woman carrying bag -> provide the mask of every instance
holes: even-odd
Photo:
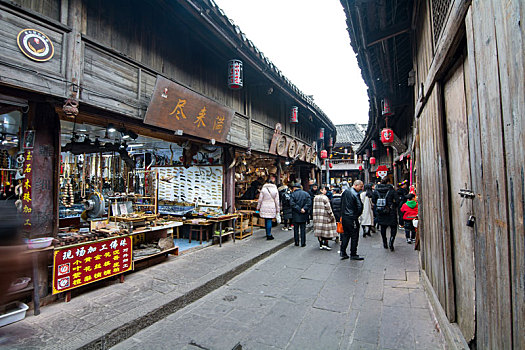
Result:
[[[274,238],[271,233],[272,225],[272,221],[275,217],[279,221],[281,219],[276,217],[280,217],[280,210],[279,193],[277,188],[274,183],[275,179],[272,175],[267,182],[261,189],[258,201],[257,209],[259,212],[260,217],[265,219],[265,223],[266,235],[267,240],[273,240]]]
[[[325,186],[321,188],[321,189],[319,194],[314,197],[313,208],[313,218],[314,234],[319,240],[320,249],[332,250],[331,249],[328,244],[328,240],[337,237],[336,226],[336,219],[331,207],[330,201],[326,195],[329,187]]]

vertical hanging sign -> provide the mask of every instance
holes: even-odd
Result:
[[[21,179],[22,183],[22,206],[23,228],[24,231],[29,232],[31,231],[32,221],[31,222],[32,214],[32,178],[33,160],[34,134],[34,130],[27,130],[24,135],[24,141],[23,145],[24,149],[24,156],[25,160],[23,164],[23,178]]]

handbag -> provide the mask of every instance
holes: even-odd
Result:
[[[281,224],[281,217],[280,213],[277,213],[276,216],[276,220],[277,224]]]
[[[336,230],[337,233],[341,234],[345,233],[344,232],[342,221],[342,218],[340,218],[340,220],[335,224],[337,225]]]

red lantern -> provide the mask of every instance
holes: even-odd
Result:
[[[333,165],[330,161],[329,166],[330,169],[333,168]]]
[[[376,151],[377,149],[377,144],[375,140],[372,140],[371,145],[373,151]]]
[[[359,165],[359,171],[362,171],[363,170],[363,166],[361,165]]]
[[[291,111],[290,123],[298,123],[298,107],[296,106],[292,106]]]
[[[391,145],[394,141],[394,133],[392,129],[388,128],[384,128],[381,132],[381,142],[386,146],[387,146]]]
[[[229,61],[228,82],[228,86],[230,89],[237,90],[242,88],[243,86],[243,62],[237,59],[233,59]]]
[[[374,157],[370,157],[370,160],[369,161],[371,165],[375,165],[376,163],[376,158]]]
[[[321,159],[325,159],[329,156],[328,155],[326,150],[321,150],[321,151],[320,155]]]
[[[320,128],[319,133],[319,139],[324,139],[324,128]]]
[[[330,136],[329,139],[328,145],[329,147],[333,147],[333,137]]]
[[[390,101],[386,98],[382,100],[382,115],[386,117],[392,115],[391,107],[390,105]]]

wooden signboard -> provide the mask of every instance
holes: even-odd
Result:
[[[132,266],[132,241],[130,236],[118,237],[57,249],[54,252],[53,277],[53,294],[59,293],[110,277],[131,270]]]
[[[185,87],[163,77],[158,74],[155,88],[144,121],[144,123],[187,134],[208,139],[214,139],[221,142],[225,142],[230,129],[234,114],[233,110],[195,92]]]

